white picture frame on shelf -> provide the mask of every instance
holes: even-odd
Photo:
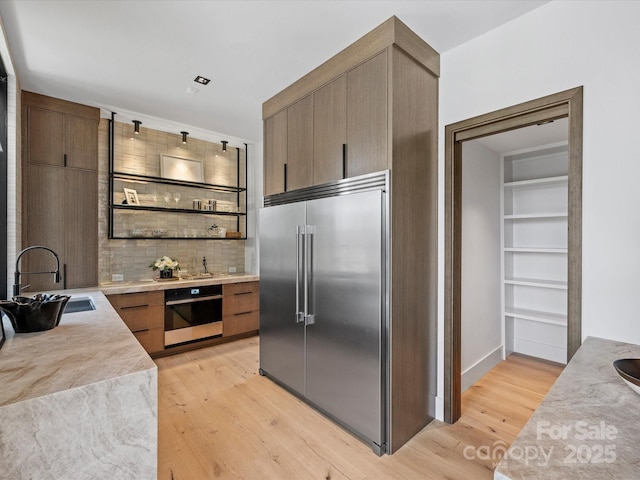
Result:
[[[137,193],[137,191],[133,189],[123,188],[126,202],[129,205],[134,205],[139,206],[140,204],[139,199]]]
[[[191,159],[161,154],[160,157],[160,174],[162,178],[199,183],[203,183],[204,179],[203,161],[198,159]]]

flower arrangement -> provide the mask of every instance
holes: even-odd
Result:
[[[169,272],[173,270],[180,270],[179,262],[176,260],[172,260],[169,256],[164,256],[157,259],[149,265],[154,271],[159,269],[161,273],[164,272]]]

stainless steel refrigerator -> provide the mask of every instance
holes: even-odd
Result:
[[[385,453],[387,442],[387,362],[388,302],[387,261],[388,171],[265,197],[265,206],[260,213],[260,372],[296,394],[370,445],[377,454]]]

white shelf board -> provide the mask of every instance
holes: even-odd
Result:
[[[518,253],[540,253],[563,254],[568,254],[568,248],[549,248],[527,247],[505,247],[504,250],[505,252]]]
[[[515,308],[508,306],[505,309],[505,316],[544,323],[561,326],[567,326],[567,316],[562,314],[553,313],[519,308]]]
[[[534,287],[554,289],[567,290],[567,281],[558,281],[542,279],[536,279],[516,277],[512,277],[510,278],[505,278],[504,281],[505,284],[525,286]]]
[[[506,188],[512,188],[532,186],[540,186],[547,185],[564,183],[568,183],[568,175],[561,175],[563,176],[546,177],[527,180],[514,181],[508,182],[504,182],[503,186]]]
[[[504,220],[521,220],[534,219],[557,218],[567,218],[569,213],[561,212],[559,213],[546,213],[524,214],[514,214],[504,215]]]

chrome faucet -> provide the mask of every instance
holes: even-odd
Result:
[[[21,275],[32,274],[53,274],[55,283],[60,283],[61,279],[60,270],[60,263],[58,255],[50,248],[43,246],[32,246],[24,249],[19,253],[16,262],[16,266],[14,275],[13,296],[19,296],[22,289],[20,282]],[[19,267],[19,263],[22,256],[27,252],[36,249],[40,249],[48,251],[53,255],[56,261],[56,271],[29,272],[20,272]]]

